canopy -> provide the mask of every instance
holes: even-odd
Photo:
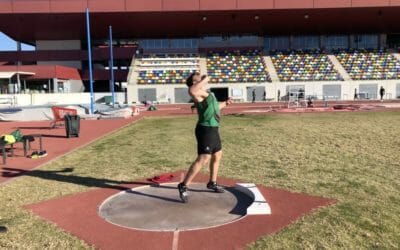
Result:
[[[31,72],[22,72],[10,71],[8,72],[0,72],[0,79],[8,79],[12,78],[15,74],[26,75],[35,75],[35,73]]]

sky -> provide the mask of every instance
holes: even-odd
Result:
[[[13,39],[9,38],[8,36],[1,32],[0,33],[0,51],[16,51],[17,48],[16,43]],[[22,45],[22,50],[34,50],[34,47],[29,45],[23,44]]]

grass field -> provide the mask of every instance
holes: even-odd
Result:
[[[301,248],[314,249],[331,248],[360,249],[371,248],[394,249],[400,246],[400,113],[391,112],[369,113],[298,114],[257,116],[224,116],[221,131],[224,153],[221,169],[221,175],[304,193],[337,199],[338,203],[308,215],[278,233],[260,239],[248,247],[256,249],[290,249]],[[7,225],[9,232],[0,236],[0,248],[41,249],[45,248],[64,249],[91,248],[82,241],[26,211],[21,206],[109,185],[115,185],[120,181],[130,181],[169,171],[186,169],[195,156],[194,128],[196,120],[194,116],[174,118],[148,118],[43,167],[0,187],[0,225]],[[74,168],[71,172],[55,172],[66,168]]]

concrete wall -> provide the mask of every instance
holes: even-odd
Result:
[[[282,97],[286,95],[287,86],[300,85],[304,85],[305,89],[305,94],[315,96],[319,99],[323,99],[323,85],[340,85],[340,89],[341,95],[338,100],[354,100],[354,88],[359,92],[360,90],[360,85],[373,84],[377,84],[379,90],[380,86],[384,87],[386,91],[386,99],[396,99],[396,88],[397,84],[400,84],[400,80],[378,80],[376,81],[342,81],[308,82],[284,82],[262,83],[246,83],[224,84],[211,84],[208,86],[213,88],[224,87],[229,87],[229,96],[230,96],[239,101],[243,101],[247,100],[247,88],[256,87],[264,87],[266,91],[266,99],[273,100],[277,100],[277,93],[279,89]],[[158,99],[170,99],[171,103],[175,103],[175,88],[185,88],[186,86],[182,84],[166,85],[138,85],[132,84],[128,86],[128,91],[127,95],[128,99],[128,103],[138,102],[138,93],[139,89],[152,88],[156,88],[156,95]],[[375,96],[379,96],[377,92]]]
[[[53,85],[54,93],[71,93],[69,94],[76,93],[83,93],[85,90],[84,84],[83,84],[82,80],[71,80],[57,79],[53,79]],[[63,83],[63,90],[58,89],[58,83],[61,82]]]
[[[80,50],[81,48],[81,44],[80,40],[37,40],[36,43],[36,50]]]
[[[96,103],[105,103],[105,97],[107,96],[111,96],[111,93],[107,92],[109,93],[94,93],[94,98]],[[125,103],[126,101],[126,94],[123,92],[116,92],[115,95],[115,102],[121,104]]]
[[[56,94],[18,94],[14,95],[8,94],[2,94],[0,100],[0,107],[20,106],[39,105],[59,105],[82,104],[90,104],[90,93],[58,93]],[[97,103],[104,103],[104,96],[111,96],[111,93],[95,93],[94,97]],[[116,102],[123,104],[126,98],[125,93],[117,92],[115,94]]]
[[[59,65],[69,67],[80,69],[82,69],[82,63],[79,61],[39,61],[38,60],[37,65]]]
[[[381,85],[386,89],[386,95],[385,99],[396,99],[396,94],[400,93],[400,80],[389,80],[387,81],[360,81],[338,82],[290,82],[268,83],[253,83],[221,84],[214,84],[209,87],[216,88],[220,87],[224,88],[228,87],[229,96],[233,97],[239,101],[243,101],[247,100],[247,89],[253,87],[264,87],[266,91],[266,98],[269,100],[277,100],[277,91],[280,90],[281,97],[285,96],[288,86],[299,85],[304,85],[306,95],[318,96],[319,100],[323,98],[323,85],[341,85],[341,95],[340,100],[353,100],[354,96],[354,91],[355,87],[359,93],[360,85],[374,84],[378,86],[378,92]],[[90,103],[90,93],[58,93],[56,94],[28,94],[6,95],[1,95],[0,107],[38,105],[58,105],[81,104],[86,104]],[[116,102],[123,104],[127,98],[128,104],[138,102],[138,95],[139,89],[156,88],[156,96],[159,101],[166,102],[170,99],[171,103],[175,103],[175,88],[185,88],[184,84],[176,84],[174,85],[128,85],[127,97],[124,93],[119,92],[115,93]],[[110,93],[95,93],[95,101],[98,103],[104,103],[104,97],[112,95]],[[12,100],[9,104],[6,100]],[[377,92],[375,96],[379,96]]]
[[[31,105],[47,105],[51,104],[56,105],[79,104],[90,103],[90,97],[89,93],[77,93],[71,94],[65,93],[67,94],[32,94],[31,97]]]
[[[40,51],[41,50],[48,50],[52,51],[52,50],[56,51],[63,50],[81,50],[81,44],[80,40],[37,40],[36,43],[36,50]],[[40,65],[59,65],[76,68],[81,69],[82,69],[82,65],[81,61],[38,61],[37,64]]]
[[[69,92],[74,93],[79,93],[84,92],[85,88],[83,83],[82,80],[68,80],[68,86]]]
[[[62,94],[26,94],[6,95],[2,95],[1,98],[4,99],[9,98],[14,100],[12,104],[7,104],[3,102],[0,107],[18,106],[41,105],[57,105],[80,104],[90,103],[90,97],[89,93],[76,93],[70,94],[68,93]]]

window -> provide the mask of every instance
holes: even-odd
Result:
[[[354,38],[355,47],[357,48],[370,49],[375,49],[379,47],[379,36],[377,35],[355,35]]]
[[[245,35],[243,36],[210,36],[204,37],[201,41],[201,46],[204,47],[254,47],[258,46],[258,36]]]
[[[155,40],[155,48],[158,49],[162,48],[162,40]]]
[[[349,47],[348,40],[349,42],[348,36],[342,35],[337,35],[333,36],[326,36],[325,38],[325,42],[324,46],[328,49],[345,49]]]
[[[319,36],[294,36],[293,39],[292,48],[295,49],[317,49],[320,47],[319,44]]]
[[[190,39],[185,39],[184,42],[184,47],[187,48],[192,48],[193,47],[192,44],[192,40]]]
[[[167,39],[162,39],[162,48],[166,48],[170,47],[170,41]]]
[[[264,43],[265,50],[285,50],[290,48],[289,37],[287,36],[278,36],[280,37],[275,37],[265,38]]]

